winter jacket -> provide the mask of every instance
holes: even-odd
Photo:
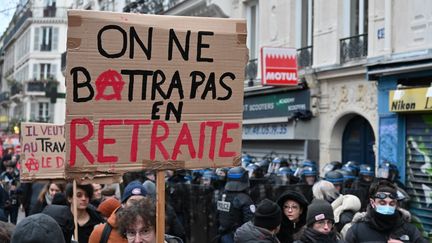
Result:
[[[334,231],[333,231],[328,234],[323,234],[317,231],[310,227],[303,227],[305,228],[301,237],[300,240],[294,241],[294,243],[337,243],[342,242],[338,233]]]
[[[70,207],[63,205],[56,205],[52,204],[45,207],[45,209],[41,213],[46,214],[52,217],[59,225],[62,230],[65,240],[66,243],[70,243],[74,230],[75,227],[74,222],[74,218],[71,212]]]
[[[331,203],[334,212],[335,222],[335,228],[339,233],[346,224],[351,222],[355,214],[359,211],[361,207],[361,203],[359,198],[353,195],[341,195]]]
[[[420,243],[425,243],[427,242],[421,235],[420,231],[408,221],[410,217],[406,215],[408,211],[397,210],[395,214],[391,215],[383,215],[378,213],[369,206],[366,213],[361,214],[357,214],[354,218],[352,226],[347,231],[345,239],[346,243],[369,242],[386,242],[391,238],[405,242]]]
[[[277,201],[277,203],[283,212],[284,203],[288,200],[292,200],[297,202],[301,205],[302,211],[299,221],[295,223],[291,221],[283,214],[282,220],[279,232],[277,234],[279,241],[283,243],[290,243],[296,240],[300,239],[302,233],[302,229],[306,222],[307,207],[309,203],[303,194],[299,193],[295,191],[286,191]]]
[[[108,239],[107,243],[128,243],[127,239],[122,236],[118,231],[118,227],[116,219],[116,212],[122,209],[119,207],[113,212],[109,218],[108,217],[107,223],[101,224],[96,226],[91,234],[88,242],[91,243],[99,243],[102,236],[102,233],[105,226],[105,224],[109,224],[112,228],[111,232]]]
[[[30,211],[30,215],[35,215],[33,214],[41,213],[43,210],[48,204],[44,198],[43,201],[37,200],[36,204],[32,207]]]
[[[237,243],[280,243],[280,242],[274,234],[270,231],[264,228],[258,227],[253,224],[251,220],[237,229],[234,236],[234,242]]]

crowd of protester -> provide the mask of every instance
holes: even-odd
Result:
[[[381,163],[377,176],[373,167],[351,161],[343,164],[334,160],[321,168],[321,177],[316,162],[306,161],[295,164],[282,158],[265,159],[257,161],[247,155],[242,157],[242,166],[230,168],[166,171],[165,242],[212,242],[216,243],[247,242],[298,242],[391,242],[428,242],[411,222],[412,218],[407,208],[409,197],[398,180],[398,169],[390,163]],[[0,242],[72,242],[87,243],[156,242],[156,192],[154,171],[145,171],[125,174],[122,184],[96,184],[78,185],[75,192],[71,183],[52,181],[44,183],[20,183],[17,163],[19,156],[5,152],[0,168]],[[19,209],[26,216],[17,224]],[[76,225],[74,221],[74,195],[76,199]],[[73,234],[77,226],[78,238]]]

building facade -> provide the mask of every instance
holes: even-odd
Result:
[[[1,77],[1,116],[8,118],[1,121],[1,128],[5,129],[15,125],[22,121],[64,123],[65,113],[65,105],[64,94],[65,90],[64,79],[60,71],[61,55],[66,50],[67,10],[71,5],[65,0],[26,1],[22,0],[18,6],[8,28],[2,36],[2,49],[3,59]]]
[[[377,16],[369,23],[373,26],[374,36],[370,40],[372,52],[366,65],[368,79],[377,83],[378,89],[379,148],[378,159],[379,163],[389,162],[396,165],[399,171],[399,180],[404,183],[406,189],[411,199],[410,208],[414,222],[418,223],[424,235],[432,238],[431,206],[432,202],[432,167],[431,163],[432,153],[432,108],[431,104],[432,96],[432,74],[431,70],[432,64],[432,34],[431,26],[427,24],[431,21],[431,2],[418,0],[409,2],[399,1],[370,1],[375,5],[373,16]]]

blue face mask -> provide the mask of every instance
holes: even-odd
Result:
[[[377,205],[376,208],[376,212],[384,215],[393,215],[395,213],[395,209],[397,208],[387,205]]]

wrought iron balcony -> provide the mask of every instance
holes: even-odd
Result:
[[[245,68],[245,76],[247,87],[251,87],[254,86],[254,82],[257,78],[258,68],[258,59],[250,59]]]
[[[303,68],[312,66],[313,62],[313,47],[311,46],[307,46],[305,47],[304,47],[297,49],[297,58],[298,68],[301,69]]]
[[[26,83],[26,92],[45,92],[45,83],[41,81],[30,81]]]
[[[367,56],[368,40],[368,35],[366,34],[361,34],[363,35],[359,35],[346,38],[340,39],[340,58],[341,64],[344,63],[354,60],[360,59]]]

